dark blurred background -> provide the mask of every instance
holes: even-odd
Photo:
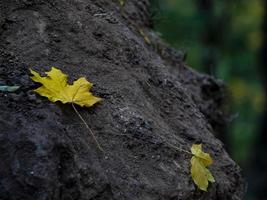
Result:
[[[229,125],[222,139],[231,157],[241,166],[245,178],[248,184],[248,190],[245,200],[267,200],[267,160],[265,155],[267,152],[267,136],[265,132],[267,129],[266,103],[267,79],[267,0],[151,0],[153,5],[151,11],[155,31],[167,42],[175,48],[187,52],[187,64],[201,72],[204,72],[224,81],[227,85],[228,90],[227,101],[231,115],[229,118]]]

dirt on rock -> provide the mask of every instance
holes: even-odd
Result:
[[[0,0],[0,85],[18,85],[22,87],[14,93],[0,92],[0,200],[146,200],[193,200],[197,199],[232,200],[242,199],[245,191],[245,185],[241,175],[240,169],[225,151],[222,143],[214,136],[225,123],[225,117],[221,108],[224,97],[223,84],[211,77],[196,72],[185,65],[183,53],[177,52],[166,45],[152,32],[148,9],[149,5],[148,0],[127,0],[123,10],[117,0]],[[82,108],[78,109],[95,134],[104,151],[100,151],[70,105],[51,102],[31,91],[39,86],[30,79],[29,68],[42,72],[49,70],[53,65],[68,74],[71,82],[80,77],[85,77],[94,84],[93,93],[104,100],[92,108]],[[190,176],[190,155],[175,151],[170,145],[189,150],[193,143],[202,143],[205,151],[209,152],[214,159],[214,163],[210,168],[217,182],[210,185],[207,192],[201,192],[194,184]]]

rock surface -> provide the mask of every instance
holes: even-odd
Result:
[[[151,31],[148,8],[148,0],[127,0],[123,10],[115,0],[0,0],[0,85],[21,85],[20,89],[14,93],[0,93],[0,200],[144,200],[189,200],[200,199],[235,200],[242,199],[245,187],[239,168],[231,159],[225,151],[222,144],[214,135],[224,123],[224,116],[221,109],[223,98],[223,84],[211,77],[197,73],[183,64],[183,54],[175,51],[166,45]],[[92,138],[70,105],[54,104],[31,91],[38,86],[29,79],[29,67],[41,72],[49,70],[51,66],[56,66],[69,75],[71,82],[82,75],[93,83],[93,92],[104,100],[91,109],[79,108],[79,111],[93,130],[104,151],[99,151]],[[214,159],[214,163],[210,168],[217,182],[210,185],[207,192],[202,192],[197,189],[190,176],[190,155],[175,151],[170,145],[189,150],[193,143],[203,143],[205,151],[209,152]]]

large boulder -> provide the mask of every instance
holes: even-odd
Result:
[[[148,9],[148,0],[127,0],[125,7],[121,8],[118,1],[113,0],[0,0],[0,85],[18,85],[22,87],[14,93],[0,92],[0,200],[99,200],[189,200],[200,199],[235,200],[242,199],[245,187],[239,168],[226,152],[222,144],[214,135],[224,123],[224,117],[221,107],[223,100],[223,84],[209,76],[201,74],[189,68],[183,63],[184,55],[168,47],[150,29],[151,25]],[[90,126],[105,152],[99,151],[93,139],[70,105],[51,102],[31,91],[38,87],[29,77],[29,68],[42,72],[49,70],[54,65],[69,75],[71,81],[83,76],[94,84],[93,93],[103,99],[100,103],[91,108],[78,108],[79,112]],[[194,184],[190,175],[190,155],[175,150],[172,146],[188,150],[195,143],[202,143],[205,151],[209,152],[215,161],[210,169],[217,181],[210,185],[207,192],[201,192]]]

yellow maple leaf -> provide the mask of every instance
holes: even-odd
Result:
[[[144,39],[147,44],[151,44],[151,42],[147,35],[146,34],[143,29],[139,29],[139,32]]]
[[[191,153],[192,151],[193,156],[191,159],[191,175],[195,184],[199,187],[198,188],[204,191],[208,191],[207,190],[209,182],[215,182],[215,180],[213,176],[207,167],[213,163],[211,156],[209,154],[202,151],[202,146],[201,144],[197,145],[198,144],[193,144],[191,148]]]
[[[93,105],[101,100],[101,98],[96,97],[89,91],[92,87],[92,83],[88,82],[84,77],[78,79],[78,80],[74,81],[72,85],[67,84],[67,80],[68,76],[58,69],[54,67],[48,72],[45,72],[47,76],[43,77],[38,73],[33,70],[30,70],[33,76],[30,78],[34,81],[42,84],[42,86],[33,91],[37,92],[40,95],[46,97],[53,102],[60,101],[65,104],[66,103],[73,103],[82,106],[89,107]]]
[[[125,2],[125,0],[119,0],[120,5],[123,6],[124,6]]]

